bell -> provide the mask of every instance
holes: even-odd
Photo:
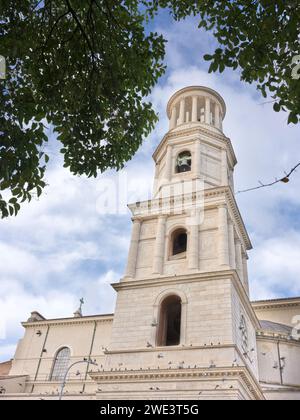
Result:
[[[190,171],[190,166],[186,164],[182,165],[179,165],[179,172],[186,172]]]

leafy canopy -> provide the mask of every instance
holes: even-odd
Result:
[[[40,195],[45,185],[44,176],[49,157],[43,150],[47,141],[44,124],[52,124],[61,142],[65,165],[74,174],[85,174],[92,177],[109,168],[119,169],[135,154],[143,139],[153,128],[157,119],[151,104],[143,101],[164,71],[165,41],[161,35],[152,32],[147,35],[145,30],[148,21],[154,18],[161,8],[168,9],[175,20],[179,21],[191,15],[199,17],[199,26],[213,33],[219,44],[213,55],[204,55],[205,60],[211,61],[209,72],[224,71],[227,66],[239,71],[241,80],[255,84],[264,97],[272,95],[275,111],[287,110],[289,123],[298,123],[300,115],[300,80],[291,76],[295,73],[295,57],[300,54],[299,42],[300,26],[300,3],[296,0],[88,0],[24,0],[20,2],[2,0],[0,7],[0,54],[7,59],[7,80],[1,81],[0,130],[0,192],[0,214],[4,217],[18,212],[21,201],[30,200],[33,194]]]
[[[44,123],[52,124],[62,144],[65,165],[74,174],[85,174],[90,177],[109,168],[120,168],[135,154],[143,139],[154,127],[157,117],[150,104],[143,100],[163,73],[164,39],[156,33],[145,34],[143,15],[138,11],[139,0],[114,1],[110,0],[61,0],[49,1],[24,0],[20,1],[2,0],[0,10],[1,55],[6,58],[8,70],[7,79],[1,82],[0,128],[0,187],[2,191],[8,188],[13,196],[6,200],[0,194],[0,211],[4,217],[19,210],[21,201],[30,200],[33,194],[40,195],[45,185],[44,175],[48,157],[43,147],[47,139],[44,133]]]

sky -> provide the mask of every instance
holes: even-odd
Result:
[[[236,191],[258,185],[258,181],[270,182],[284,174],[300,161],[299,144],[299,127],[287,126],[287,114],[274,112],[271,104],[267,104],[254,87],[239,81],[239,71],[226,70],[223,74],[208,74],[208,63],[203,60],[203,55],[214,50],[215,42],[212,35],[197,28],[197,19],[192,18],[180,23],[173,23],[164,13],[153,24],[154,29],[162,33],[168,41],[165,61],[168,67],[165,75],[153,90],[150,99],[159,115],[159,121],[155,129],[122,172],[109,171],[95,179],[72,176],[62,165],[62,159],[57,150],[57,144],[54,133],[48,129],[50,162],[46,177],[48,187],[41,198],[24,205],[17,217],[0,221],[0,361],[7,360],[13,357],[17,341],[22,337],[23,329],[20,323],[28,319],[31,311],[37,310],[47,318],[70,317],[78,307],[80,298],[84,296],[83,314],[113,313],[116,296],[110,284],[119,281],[124,272],[129,245],[131,226],[130,215],[126,204],[150,198],[154,172],[152,154],[168,129],[168,122],[165,110],[168,99],[177,90],[190,85],[204,85],[214,89],[222,95],[227,105],[227,113],[224,123],[224,132],[232,141],[238,160],[235,175]],[[300,171],[292,177],[290,183],[243,194],[237,194],[236,198],[254,247],[249,253],[249,274],[252,299],[267,299],[300,295]]]

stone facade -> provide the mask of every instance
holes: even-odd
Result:
[[[35,312],[25,324],[25,336],[19,343],[9,375],[0,377],[0,385],[4,390],[0,398],[57,398],[62,378],[56,375],[59,362],[61,371],[71,364],[85,358],[97,361],[98,367],[77,364],[71,369],[63,398],[108,399],[230,399],[235,400],[300,399],[300,344],[297,326],[300,322],[300,298],[250,303],[247,263],[249,251],[252,247],[234,197],[233,171],[237,162],[230,140],[223,133],[222,124],[226,111],[225,103],[218,93],[208,88],[193,86],[175,93],[168,103],[167,111],[171,127],[153,155],[155,166],[155,180],[152,200],[129,205],[132,215],[132,235],[125,275],[118,284],[112,284],[117,293],[116,314],[84,317],[78,312],[76,318],[47,320]],[[59,349],[67,349],[68,359],[62,361],[59,357]],[[22,381],[18,386],[14,382],[17,377]]]

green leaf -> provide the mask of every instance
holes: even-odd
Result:
[[[280,112],[281,108],[280,104],[278,103],[274,103],[273,108],[275,112]]]

